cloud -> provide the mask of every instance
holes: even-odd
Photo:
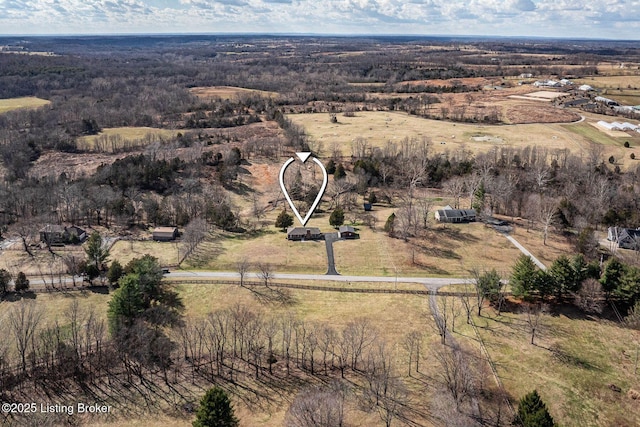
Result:
[[[156,32],[253,32],[358,33],[497,35],[640,38],[637,31],[640,21],[640,0],[609,0],[0,0],[0,32],[11,34],[31,33]]]

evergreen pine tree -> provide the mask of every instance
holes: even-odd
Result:
[[[224,390],[218,387],[214,387],[209,389],[201,401],[196,416],[196,420],[192,423],[193,427],[238,427],[238,421],[234,414],[234,411],[230,401]]]
[[[392,235],[394,231],[394,227],[395,219],[396,218],[395,213],[392,213],[387,219],[385,224],[384,227],[384,231],[388,233],[390,235]]]
[[[520,401],[518,407],[518,413],[516,421],[518,424],[524,427],[554,427],[555,424],[544,403],[536,390],[534,390],[523,397]]]
[[[275,224],[276,228],[280,228],[284,231],[287,227],[289,227],[293,225],[293,217],[284,210],[278,215]]]
[[[329,220],[330,225],[334,227],[338,227],[344,223],[344,212],[342,208],[338,207],[331,213]]]
[[[339,180],[344,178],[346,177],[346,173],[343,165],[341,163],[337,165],[337,166],[334,173],[334,178],[335,180]]]
[[[524,299],[529,299],[536,288],[536,267],[532,260],[529,256],[522,254],[517,260],[512,268],[512,272],[510,282],[514,296]]]

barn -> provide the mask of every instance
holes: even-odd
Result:
[[[177,227],[157,227],[153,230],[152,237],[153,235],[153,240],[158,241],[171,241],[175,240],[178,236],[178,231]]]

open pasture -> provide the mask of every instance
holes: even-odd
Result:
[[[35,97],[21,97],[17,98],[0,99],[0,113],[4,113],[8,111],[19,109],[28,108],[34,109],[50,104],[51,102],[47,100]]]
[[[535,124],[501,125],[468,124],[426,119],[395,112],[359,112],[353,117],[338,116],[338,123],[330,123],[329,114],[324,113],[288,115],[295,124],[302,125],[313,141],[323,143],[324,150],[321,154],[328,155],[334,142],[339,146],[343,156],[350,155],[353,141],[357,138],[365,138],[371,147],[382,147],[389,141],[397,144],[405,138],[430,138],[433,143],[433,150],[437,152],[454,152],[458,150],[468,150],[474,153],[486,152],[496,147],[523,147],[529,145],[535,145],[551,149],[566,148],[577,154],[589,144],[586,139],[578,138],[561,124]],[[490,136],[491,140],[479,141],[473,137]]]
[[[97,135],[84,136],[79,138],[77,143],[79,148],[85,150],[93,150],[103,152],[110,152],[125,148],[130,148],[148,145],[161,139],[167,139],[175,137],[178,132],[174,130],[145,127],[119,127],[117,128],[108,128],[104,129]]]
[[[492,309],[485,308],[482,317],[474,316],[475,323],[507,392],[516,400],[535,388],[540,393],[556,422],[567,427],[592,426],[632,426],[640,424],[640,413],[637,409],[638,402],[626,394],[631,390],[640,390],[640,381],[634,373],[635,356],[640,343],[636,333],[609,321],[592,319],[572,307],[560,308],[548,314],[542,314],[534,345],[530,344],[531,335],[527,328],[526,314],[520,312],[514,303],[510,310],[499,315]],[[460,322],[454,337],[472,344],[477,342],[476,334],[469,325]],[[611,384],[621,388],[620,393],[611,389]]]
[[[195,87],[188,89],[192,94],[200,98],[205,99],[219,98],[225,100],[231,100],[243,95],[257,95],[270,98],[280,95],[276,92],[265,91],[238,87],[224,86],[212,86],[210,87]]]

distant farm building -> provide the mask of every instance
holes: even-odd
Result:
[[[49,224],[42,228],[39,233],[40,235],[40,241],[49,245],[59,245],[81,243],[87,238],[86,231],[76,226],[67,227],[59,225],[53,225]]]
[[[344,239],[355,239],[359,237],[359,236],[356,232],[354,227],[350,226],[344,226],[344,225],[339,227],[339,230],[338,237]]]
[[[555,80],[540,80],[533,83],[533,86],[540,87],[559,87],[563,84]]]
[[[163,242],[172,241],[176,239],[179,235],[177,227],[156,227],[153,231],[152,236],[154,241],[159,241]]]
[[[594,98],[594,101],[600,103],[604,104],[608,106],[619,106],[618,102],[614,100],[600,96],[598,96]]]
[[[452,209],[449,205],[443,209],[435,211],[435,219],[440,222],[453,223],[464,223],[474,221],[476,220],[476,213],[475,209]]]
[[[534,77],[532,73],[523,73],[519,75],[519,78],[525,79]]]
[[[579,85],[578,90],[586,92],[591,91],[595,90],[594,89],[593,87],[589,85],[584,84],[580,86]]]
[[[287,230],[287,239],[296,241],[309,240],[318,240],[322,239],[323,235],[318,228],[314,227],[289,227]]]
[[[640,126],[632,124],[628,122],[621,123],[619,122],[612,122],[610,123],[602,120],[597,122],[598,125],[603,128],[608,130],[625,131],[638,131],[640,128]]]
[[[632,229],[617,227],[609,227],[607,240],[617,243],[618,247],[626,249],[640,250],[640,229]]]

